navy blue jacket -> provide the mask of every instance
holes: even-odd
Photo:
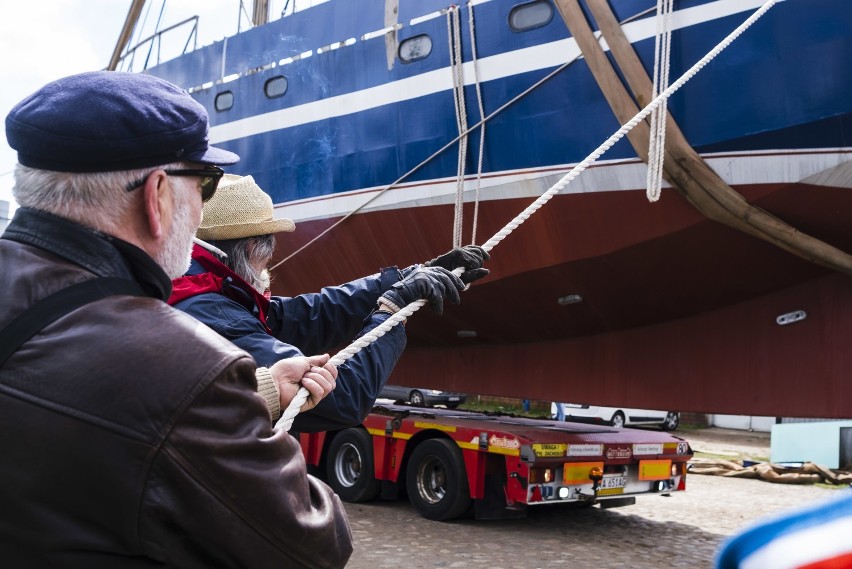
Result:
[[[374,311],[378,297],[402,277],[399,269],[384,268],[381,273],[337,286],[323,288],[321,292],[290,297],[272,296],[266,319],[269,333],[256,315],[256,308],[251,308],[250,294],[244,294],[245,301],[241,303],[217,292],[206,292],[177,302],[174,306],[192,316],[252,355],[259,366],[268,367],[283,358],[328,353],[332,355],[355,339],[384,322],[391,315]],[[312,432],[339,429],[360,424],[370,411],[404,349],[406,342],[405,326],[397,325],[392,330],[339,366],[336,388],[313,409],[295,416],[293,432]],[[202,274],[206,270],[194,259],[186,275]],[[230,297],[239,297],[239,291],[231,291]],[[223,286],[238,286],[231,282],[225,282]]]

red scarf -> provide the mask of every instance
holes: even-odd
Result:
[[[212,292],[221,294],[242,305],[254,314],[255,313],[267,332],[271,333],[266,323],[266,315],[269,309],[269,298],[259,293],[243,279],[201,246],[194,244],[192,251],[192,259],[199,263],[207,272],[195,275],[186,275],[172,280],[173,290],[168,302],[172,306],[183,300],[203,293]],[[247,306],[247,298],[233,290],[238,289],[253,299],[254,306]],[[228,278],[231,285],[223,288],[223,282]]]

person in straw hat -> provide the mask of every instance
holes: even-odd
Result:
[[[272,199],[248,176],[226,175],[213,199],[205,203],[202,223],[195,235],[213,247],[207,248],[196,242],[189,271],[173,282],[174,291],[169,303],[193,316],[252,355],[259,366],[271,366],[283,359],[323,353],[373,329],[402,307],[416,300],[425,299],[440,313],[445,299],[458,304],[460,292],[467,284],[488,274],[482,266],[488,255],[482,248],[475,246],[459,247],[423,265],[416,265],[401,271],[395,267],[385,268],[378,273],[342,285],[325,287],[321,293],[305,294],[293,298],[265,295],[269,289],[269,275],[266,268],[275,251],[275,233],[295,230],[295,224],[289,219],[274,219]],[[368,415],[406,344],[405,326],[396,326],[366,349],[362,350],[338,368],[336,388],[315,407],[297,416],[291,429],[296,432],[323,431],[357,425]],[[258,391],[267,399],[273,421],[281,414],[275,382],[263,377],[261,367],[258,374]],[[466,269],[459,278],[450,271],[457,267]]]

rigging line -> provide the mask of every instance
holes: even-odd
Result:
[[[779,0],[767,0],[762,6],[737,27],[663,92],[655,98],[617,131],[541,196],[528,206],[482,246],[485,251],[490,251],[510,234],[589,166],[614,145],[687,82],[769,10]],[[330,359],[329,363],[338,366],[405,320],[426,304],[426,300],[420,299],[402,308],[378,326],[353,342]],[[301,386],[296,395],[275,425],[276,430],[282,429],[289,431],[301,405],[307,400],[309,392]],[[460,267],[453,271],[456,275],[460,275],[464,269]]]
[[[357,207],[338,220],[286,257],[268,269],[272,271],[293,258],[322,238],[341,224],[390,190],[394,188],[459,141],[463,135],[459,135],[408,171],[372,196]],[[517,95],[499,107],[493,112],[469,128],[464,134],[468,134],[481,127],[487,122],[527,95],[583,57],[582,53],[562,64]],[[654,11],[656,8],[649,8],[619,22],[622,25],[637,20]],[[600,42],[601,32],[596,31],[594,34]]]
[[[143,17],[141,25],[134,25],[134,29],[131,35],[131,40],[128,43],[123,56],[122,57],[122,61],[128,54],[128,50],[130,46],[136,46],[138,43],[141,36],[151,10],[152,2],[145,2],[145,13]],[[135,54],[136,50],[134,48],[130,64],[124,68],[127,71],[132,71],[132,64],[135,59]],[[132,37],[134,35],[136,36],[135,41]]]
[[[166,4],[166,0],[163,0],[160,11],[155,27],[155,32],[159,31],[160,26],[164,13]],[[154,47],[154,42],[152,38],[152,40],[143,66],[143,70],[147,70],[149,61]],[[161,42],[161,38],[158,38],[157,42]],[[158,60],[159,58],[159,51],[158,52]]]
[[[140,26],[138,20],[134,25],[134,29],[130,40],[125,48],[125,51],[119,60],[124,66],[125,71],[131,72],[135,62],[137,47],[140,47],[139,41],[146,24],[152,6],[152,2],[144,2],[145,12]],[[132,39],[132,35],[136,35],[136,40]]]

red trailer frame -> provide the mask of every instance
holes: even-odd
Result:
[[[693,454],[686,440],[661,431],[646,429],[627,429],[435,408],[420,408],[398,405],[380,405],[357,427],[329,432],[300,434],[300,440],[307,463],[330,484],[345,502],[364,502],[379,496],[394,500],[404,492],[418,511],[427,519],[446,520],[460,516],[472,507],[476,519],[487,519],[525,516],[529,506],[573,502],[612,507],[634,504],[636,495],[666,494],[686,490],[687,463]]]

